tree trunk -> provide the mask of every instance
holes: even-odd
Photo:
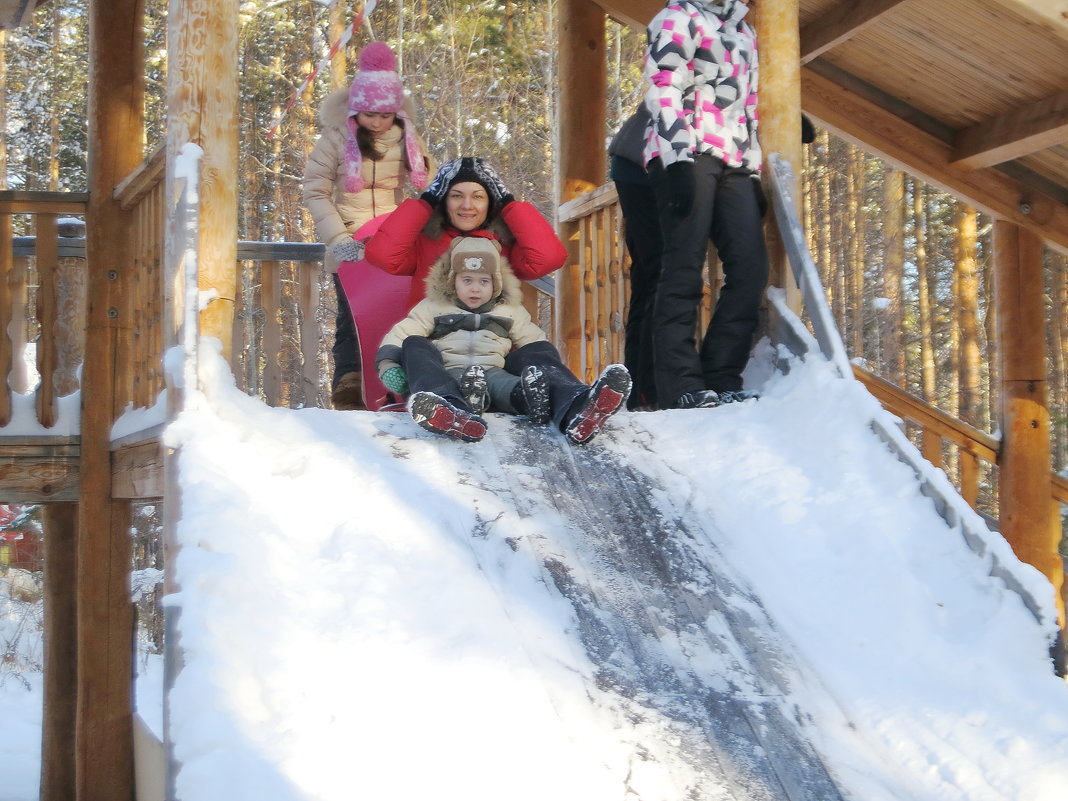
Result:
[[[904,331],[903,305],[902,298],[903,288],[905,201],[904,196],[904,176],[901,171],[891,168],[884,174],[883,197],[883,230],[884,264],[882,277],[885,306],[881,315],[881,329],[883,376],[899,386],[905,387],[905,367],[903,341]]]
[[[849,313],[849,340],[854,357],[865,356],[864,337],[864,295],[865,291],[864,258],[865,253],[864,240],[866,227],[863,209],[865,190],[865,158],[859,148],[849,145],[849,158],[846,218],[851,229],[846,262],[849,279],[848,295]]]
[[[913,202],[914,225],[916,245],[916,259],[918,283],[919,330],[922,396],[928,403],[935,403],[937,399],[936,374],[936,364],[933,339],[934,331],[934,291],[931,280],[931,272],[927,252],[927,220],[926,189],[922,183],[917,182]]]

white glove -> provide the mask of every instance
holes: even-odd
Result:
[[[331,245],[331,253],[338,262],[357,262],[363,260],[364,256],[365,248],[363,243],[352,239],[347,235]]]

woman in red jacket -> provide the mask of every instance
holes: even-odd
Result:
[[[567,256],[566,250],[550,225],[532,204],[515,200],[491,166],[480,158],[464,157],[447,162],[441,166],[434,180],[420,198],[404,200],[366,244],[365,259],[391,274],[413,276],[409,309],[425,296],[424,281],[432,265],[443,255],[456,236],[480,236],[499,241],[516,277],[525,282],[540,278],[563,266]]]

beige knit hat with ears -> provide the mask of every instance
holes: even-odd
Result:
[[[450,267],[449,280],[450,286],[454,283],[456,275],[462,272],[487,272],[492,280],[494,299],[500,295],[503,287],[501,271],[501,244],[495,240],[484,237],[456,237],[450,245],[449,263]]]

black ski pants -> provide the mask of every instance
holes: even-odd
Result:
[[[656,407],[657,399],[653,355],[653,306],[661,270],[662,240],[656,198],[644,168],[620,156],[613,156],[611,160],[611,176],[614,181],[625,225],[625,241],[631,259],[629,308],[625,327],[624,362],[635,384],[627,405],[632,408],[641,405]]]
[[[335,338],[332,350],[334,369],[332,381],[332,389],[336,387],[342,376],[352,372],[361,372],[361,362],[356,328],[347,298],[338,275],[334,273],[333,278],[337,301],[337,313],[335,323]]]
[[[657,394],[660,408],[672,408],[681,395],[699,390],[734,391],[742,389],[742,377],[758,322],[760,303],[767,283],[769,268],[756,181],[747,171],[728,168],[718,158],[699,154],[695,159],[696,190],[692,207],[686,216],[676,216],[667,202],[670,184],[659,179],[664,173],[658,159],[649,165],[650,179],[657,197],[661,230],[664,242],[661,271],[653,307],[653,343]],[[724,270],[725,281],[699,350],[694,337],[703,287],[702,270],[709,240],[715,245]]]

